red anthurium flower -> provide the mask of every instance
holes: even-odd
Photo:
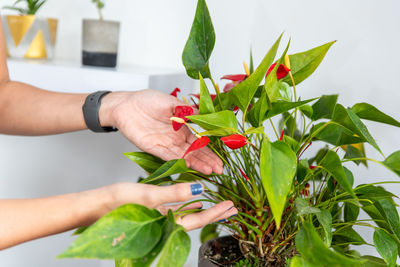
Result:
[[[224,86],[223,91],[224,93],[225,91],[225,93],[230,91],[234,86],[235,88],[235,84],[233,83],[228,83]]]
[[[248,181],[249,181],[249,177],[240,169],[239,169],[243,177]]]
[[[188,116],[193,115],[193,108],[189,106],[176,106],[174,116],[182,119],[186,121],[188,121],[189,120],[185,117]],[[172,125],[174,130],[177,131],[183,126],[183,124],[178,122],[172,121]]]
[[[182,91],[178,88],[176,88],[173,90],[174,91],[169,94],[175,97],[177,97],[177,93]]]
[[[216,94],[210,94],[210,96],[212,100],[213,102],[216,97]],[[190,94],[193,96],[200,100],[200,94]]]
[[[246,74],[239,74],[235,75],[226,75],[221,78],[222,79],[230,80],[234,82],[240,82],[244,80],[248,77]]]
[[[308,169],[312,170],[316,168],[317,167],[312,165],[308,167],[310,168]]]
[[[223,137],[222,136],[221,141],[223,141],[225,145],[232,149],[237,149],[242,147],[246,145],[247,143],[247,138],[242,135],[238,134],[234,134],[229,136]]]
[[[236,75],[226,75],[221,78],[222,79],[231,80],[232,82],[225,85],[223,90],[224,92],[228,92],[234,87],[241,82],[247,78],[249,76],[246,74],[238,74]]]
[[[281,133],[280,140],[281,142],[283,140],[284,134],[284,128]]]
[[[207,136],[203,136],[193,142],[187,150],[182,157],[183,158],[189,153],[196,150],[200,149],[208,145],[210,141],[210,140]]]
[[[285,77],[286,77],[286,75],[290,72],[290,68],[289,70],[285,65],[281,64],[278,68],[277,73],[277,79],[281,79]],[[266,76],[268,76],[271,71],[275,68],[276,64],[277,63],[275,63],[271,65],[267,72]]]

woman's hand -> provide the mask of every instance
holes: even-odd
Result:
[[[113,126],[118,128],[124,136],[140,149],[159,157],[166,161],[174,159],[181,158],[189,146],[196,138],[187,127],[183,127],[178,131],[173,130],[170,119],[173,115],[175,106],[185,105],[174,97],[155,90],[145,90],[134,92],[117,92],[109,94],[103,98],[99,115],[101,126]],[[221,160],[208,148],[204,148],[191,153],[185,158],[188,166],[203,173],[208,174],[212,172],[220,174],[223,170],[223,165]]]
[[[158,186],[146,184],[130,183],[118,183],[108,187],[112,200],[109,206],[110,211],[124,204],[131,203],[140,204],[149,208],[154,208],[158,210],[163,214],[167,214],[168,210],[176,211],[184,202],[192,200],[200,196],[203,192],[203,186],[200,184],[193,184],[185,183],[168,186]],[[194,213],[177,218],[177,223],[183,226],[188,231],[202,227],[210,223],[225,219],[237,214],[238,210],[233,205],[233,201],[224,201],[204,211]],[[185,207],[181,210],[198,209],[202,208],[202,202],[196,202]],[[171,205],[166,205],[166,204],[174,203]]]

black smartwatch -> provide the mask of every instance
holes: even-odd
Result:
[[[99,111],[101,104],[101,99],[106,95],[112,92],[110,91],[98,91],[88,95],[82,108],[85,121],[86,124],[88,128],[89,129],[94,132],[100,133],[101,132],[114,132],[119,130],[113,127],[103,127],[100,125],[99,116]]]

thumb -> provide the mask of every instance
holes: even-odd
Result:
[[[159,186],[153,191],[151,192],[154,206],[156,206],[167,203],[184,202],[192,199],[197,197],[203,193],[204,189],[202,184],[198,183],[181,183],[177,184],[163,187]]]

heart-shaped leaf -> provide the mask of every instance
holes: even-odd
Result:
[[[262,144],[260,162],[260,171],[262,183],[265,191],[277,226],[280,227],[281,217],[286,203],[286,199],[291,187],[297,168],[297,159],[296,154],[292,151],[288,145],[283,142],[279,141],[272,143],[265,141]]]
[[[163,216],[156,210],[152,210],[140,205],[134,204],[130,204],[119,207],[100,219],[94,224],[88,228],[79,236],[76,239],[67,250],[62,253],[58,258],[87,258],[110,259],[133,259],[142,257],[151,251],[161,238],[161,227]]]
[[[211,76],[209,68],[209,60],[215,44],[215,34],[212,22],[205,0],[198,0],[196,12],[189,37],[183,50],[182,59],[184,65],[189,76],[195,79],[199,79],[199,71],[204,78],[210,78]]]

